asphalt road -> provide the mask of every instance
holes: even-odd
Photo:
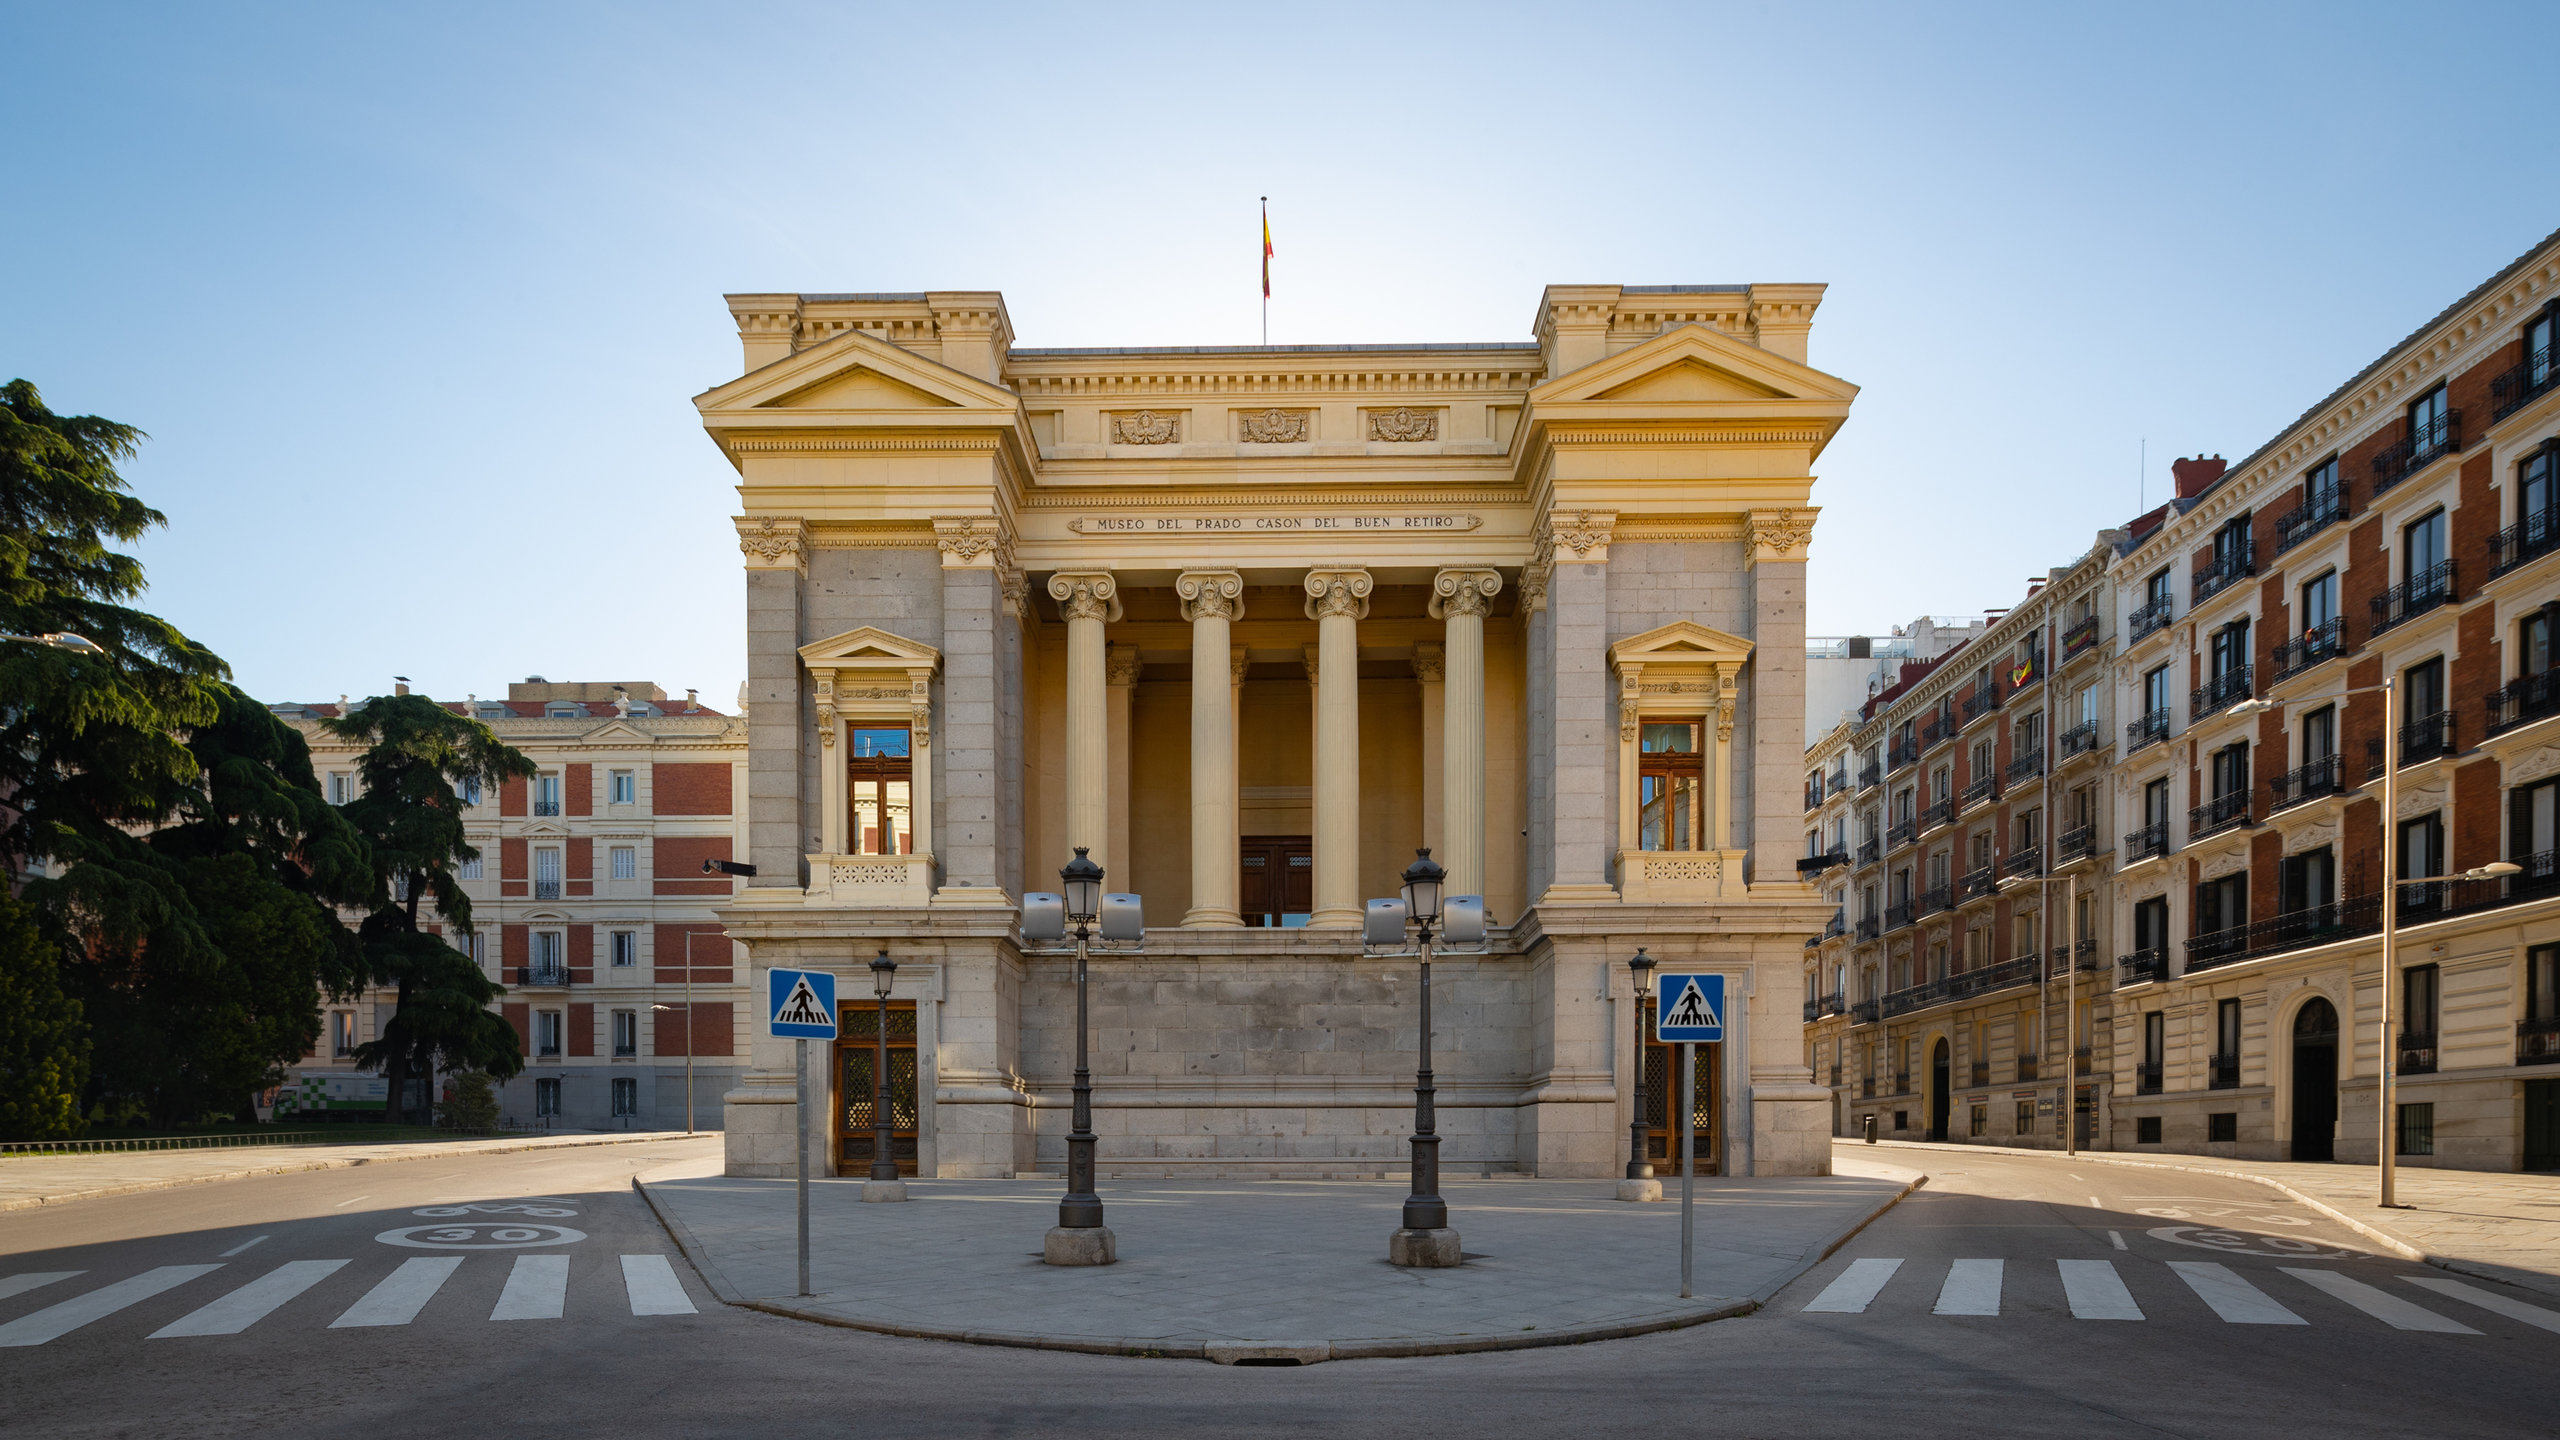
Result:
[[[1263,1369],[975,1347],[820,1327],[718,1305],[628,1187],[631,1174],[690,1151],[679,1143],[367,1166],[104,1199],[0,1220],[0,1417],[5,1436],[344,1435],[917,1436],[1585,1436],[1605,1432],[1682,1435],[2551,1435],[2559,1432],[2560,1333],[2554,1307],[2501,1287],[2366,1254],[2354,1236],[2261,1187],[2198,1176],[1995,1154],[1927,1154],[1936,1180],[1750,1317],[1637,1340],[1501,1354]],[[2470,1285],[2469,1297],[2412,1284],[2410,1278]]]

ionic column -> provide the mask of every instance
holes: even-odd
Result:
[[[1132,861],[1135,853],[1131,846],[1134,713],[1134,688],[1143,667],[1135,646],[1107,646],[1105,667],[1107,724],[1109,729],[1107,781],[1109,818],[1106,845],[1110,855]]]
[[[1109,810],[1108,762],[1109,736],[1107,697],[1105,624],[1118,613],[1115,581],[1108,572],[1060,572],[1052,576],[1047,589],[1057,602],[1068,631],[1066,694],[1066,811],[1068,847],[1085,846],[1094,861],[1107,865]]]
[[[1448,895],[1484,894],[1485,812],[1485,753],[1484,618],[1502,583],[1498,572],[1490,569],[1452,569],[1437,573],[1429,613],[1445,622],[1445,682],[1443,728],[1443,838]]]
[[[1181,922],[1186,927],[1241,927],[1238,909],[1238,804],[1233,659],[1231,623],[1241,618],[1242,578],[1234,571],[1189,571],[1177,576],[1175,587],[1192,632],[1190,815],[1191,827],[1191,906]]]
[[[1445,853],[1444,774],[1445,770],[1444,727],[1445,654],[1441,644],[1417,643],[1412,662],[1419,688],[1422,712],[1422,842],[1437,854]]]
[[[1319,622],[1315,739],[1313,762],[1312,910],[1308,929],[1358,929],[1363,921],[1358,877],[1360,808],[1357,621],[1364,617],[1373,583],[1367,571],[1354,568],[1311,569],[1304,578],[1307,615]]]

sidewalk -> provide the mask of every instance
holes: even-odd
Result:
[[[1748,1313],[1919,1184],[1921,1172],[1854,1156],[1833,1178],[1698,1180],[1694,1300],[1679,1300],[1679,1186],[1667,1180],[1668,1204],[1625,1204],[1613,1200],[1614,1181],[1470,1180],[1444,1188],[1468,1263],[1451,1270],[1400,1270],[1384,1258],[1407,1188],[1398,1182],[1124,1181],[1104,1187],[1120,1263],[1101,1268],[1053,1268],[1040,1261],[1042,1235],[1054,1223],[1060,1181],[910,1181],[908,1203],[862,1205],[856,1179],[811,1182],[812,1298],[796,1298],[794,1186],[790,1181],[723,1177],[716,1158],[661,1167],[635,1181],[720,1299],[800,1318],[895,1334],[1043,1348],[1278,1364],[1518,1348],[1634,1335]]]
[[[2188,1155],[2082,1151],[2073,1162],[2189,1171],[2244,1178],[2275,1188],[2353,1228],[2399,1256],[2560,1296],[2560,1175],[2396,1167],[2394,1192],[2405,1209],[2382,1210],[2378,1205],[2378,1168],[2367,1165],[2236,1160]],[[1843,1139],[1834,1143],[1835,1165],[1856,1152],[1973,1151],[2064,1159],[2060,1151],[1917,1142],[1881,1142],[1873,1147]]]
[[[247,1177],[343,1168],[383,1162],[683,1139],[683,1131],[511,1137],[363,1144],[236,1147],[63,1156],[49,1155],[0,1159],[0,1212]]]

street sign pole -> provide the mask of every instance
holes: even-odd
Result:
[[[1680,1110],[1682,1187],[1681,1230],[1681,1299],[1692,1299],[1692,1273],[1694,1222],[1694,1152],[1695,1140],[1694,1115],[1695,1042],[1681,1043],[1681,1106]]]
[[[838,1035],[834,974],[824,971],[775,968],[768,972],[768,1036],[795,1041],[796,1099],[795,1110],[798,1295],[811,1296],[809,1229],[809,1164],[813,1105],[808,1042],[813,1038],[833,1042]]]
[[[1719,1043],[1725,1038],[1726,976],[1703,972],[1673,972],[1662,975],[1655,1018],[1655,1040],[1679,1046],[1679,1110],[1681,1190],[1681,1299],[1693,1299],[1696,1044]]]
[[[804,1038],[795,1040],[797,1080],[797,1256],[798,1296],[811,1296],[809,1226],[809,1187],[810,1111],[809,1042]]]

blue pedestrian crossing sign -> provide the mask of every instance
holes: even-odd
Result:
[[[1665,973],[1661,978],[1660,996],[1656,1013],[1656,1039],[1663,1043],[1715,1043],[1724,1039],[1725,976],[1721,974],[1691,973]]]
[[[769,971],[769,1034],[776,1038],[833,1039],[837,1036],[835,976],[829,972],[777,968]]]

